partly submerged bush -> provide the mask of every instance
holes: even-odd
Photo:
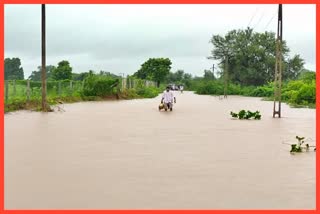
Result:
[[[256,120],[260,120],[261,118],[260,112],[259,111],[253,112],[244,110],[240,110],[239,113],[235,113],[231,111],[230,114],[233,118],[246,119],[248,120],[252,118]]]

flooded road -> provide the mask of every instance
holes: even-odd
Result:
[[[296,135],[315,139],[315,109],[292,109],[283,103],[281,119],[272,119],[273,102],[261,101],[257,98],[230,96],[225,101],[213,96],[199,96],[189,92],[177,93],[177,103],[172,112],[159,112],[157,108],[161,97],[153,99],[101,102],[89,102],[64,105],[65,113],[17,112],[5,115],[5,209],[315,209],[315,152],[291,155],[289,146],[281,142],[289,139],[293,144]],[[261,110],[262,121],[241,121],[231,119],[230,112],[242,110]]]

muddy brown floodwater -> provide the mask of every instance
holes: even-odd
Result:
[[[273,102],[262,101],[258,98],[231,96],[222,101],[213,96],[201,96],[188,92],[182,94],[177,93],[177,103],[172,112],[159,112],[157,108],[161,98],[123,101],[91,102],[64,105],[65,113],[45,113],[21,111],[5,115],[5,209],[315,209],[315,164],[316,152],[311,152],[293,155],[289,153],[290,146],[282,143],[285,139],[295,143],[295,135],[304,136],[315,140],[315,109],[295,109],[283,104],[283,119],[272,118]],[[242,109],[261,110],[262,121],[241,121],[232,119],[228,112]]]

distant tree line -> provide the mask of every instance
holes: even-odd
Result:
[[[254,32],[250,27],[246,29],[232,30],[224,35],[213,35],[209,42],[214,46],[208,59],[216,59],[219,63],[216,67],[218,77],[210,70],[205,69],[202,77],[194,77],[180,69],[174,72],[171,69],[172,61],[168,58],[151,58],[144,62],[138,70],[132,75],[140,79],[156,81],[158,88],[161,83],[168,83],[183,84],[189,87],[192,80],[216,80],[223,79],[228,71],[228,78],[231,83],[247,86],[257,86],[266,84],[274,80],[276,46],[275,33],[267,31],[263,33]],[[91,70],[87,72],[75,73],[67,60],[63,60],[56,65],[48,65],[46,68],[46,76],[48,80],[83,80],[91,74],[119,78],[119,76],[105,71],[95,72]],[[299,55],[289,56],[290,51],[284,40],[282,47],[283,57],[283,80],[296,80],[304,70],[304,61]],[[24,72],[19,58],[5,58],[5,80],[20,79],[24,79]],[[32,71],[28,79],[36,81],[40,81],[41,77],[41,68],[39,65],[36,71]],[[225,66],[228,62],[228,68],[226,72]]]
[[[102,76],[109,76],[115,78],[119,78],[119,76],[106,71],[94,72],[96,71],[90,70],[87,72],[77,73],[73,73],[69,61],[65,60],[59,62],[57,66],[51,65],[46,65],[46,79],[49,81],[67,80],[82,81],[91,74]],[[21,65],[21,60],[18,58],[5,58],[5,80],[24,80],[24,71]],[[41,81],[41,66],[37,66],[37,70],[32,71],[31,75],[27,79],[34,81]]]

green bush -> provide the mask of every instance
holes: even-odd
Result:
[[[295,105],[302,106],[313,106],[315,105],[316,97],[316,86],[315,79],[310,79],[310,76],[304,80],[299,80],[291,81],[285,84],[283,88],[282,99],[292,105],[297,106]]]
[[[208,95],[220,95],[224,93],[224,87],[223,82],[211,80],[209,81],[202,80],[204,81],[199,81],[195,86],[195,91],[197,94]]]
[[[260,86],[250,91],[248,95],[250,96],[259,97],[271,97],[274,93],[274,89],[272,87],[268,86]]]
[[[110,95],[117,93],[116,92],[112,86],[116,83],[117,79],[113,78],[109,76],[102,76],[94,75],[90,75],[86,77],[84,81],[84,86],[82,91],[82,95],[85,96],[95,96],[104,97]]]
[[[241,91],[240,95],[247,96],[251,96],[252,91],[256,89],[256,86],[246,86],[241,88]]]
[[[136,92],[138,95],[144,98],[151,98],[155,97],[159,95],[159,92],[160,94],[162,90],[158,88],[154,87],[141,87],[137,89]]]
[[[316,73],[314,72],[304,72],[300,74],[299,79],[300,80],[304,81],[305,82],[309,82],[309,83],[316,79]]]
[[[298,93],[295,101],[298,105],[299,104],[305,105],[311,103],[315,103],[316,90],[315,83],[313,84],[306,84],[301,87],[298,91]]]
[[[233,118],[239,118],[240,120],[245,119],[249,120],[250,119],[252,118],[256,120],[260,120],[261,119],[261,115],[259,111],[251,112],[250,110],[246,111],[247,110],[240,110],[238,114],[231,111],[230,114],[232,117]]]
[[[301,75],[298,80],[291,80],[282,84],[282,101],[297,107],[300,106],[307,106],[314,107],[315,105],[316,93],[315,72],[306,72]],[[257,86],[242,86],[231,83],[228,85],[227,94],[230,95],[240,95],[258,97],[272,98],[274,94],[274,86],[273,82],[272,82],[265,85],[256,87]],[[224,94],[224,82],[220,80],[206,80],[198,78],[192,81],[191,87],[195,92],[196,94],[205,95],[220,95]]]
[[[234,84],[229,84],[227,91],[229,95],[240,95],[244,94],[242,93],[242,89],[240,85],[236,84],[238,85]]]
[[[258,88],[254,86],[242,86],[238,84],[229,83],[227,89],[227,94],[230,95],[234,95],[255,96],[260,96],[262,97],[267,96],[271,96],[272,93],[273,95],[273,90],[272,86],[266,86],[258,87]],[[197,93],[195,94],[208,95],[220,95],[224,94],[224,82],[219,80],[196,80],[198,81],[194,81],[192,85],[192,89]]]

